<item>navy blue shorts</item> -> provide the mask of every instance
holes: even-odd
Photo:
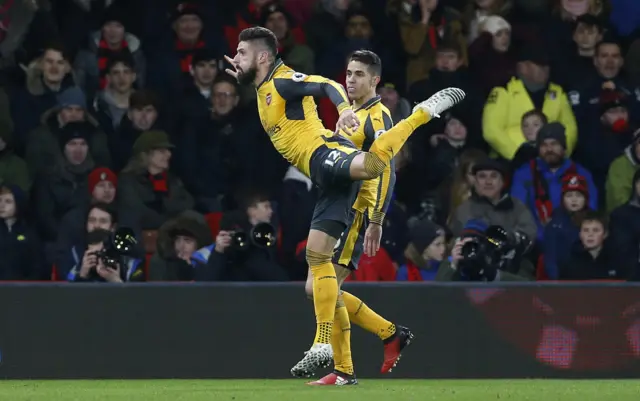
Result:
[[[340,136],[325,138],[325,144],[314,151],[310,161],[310,178],[318,188],[319,192],[311,223],[311,229],[322,231],[334,238],[338,239],[351,222],[352,216],[352,207],[361,185],[361,181],[355,181],[350,178],[350,166],[353,159],[360,151],[349,140]]]

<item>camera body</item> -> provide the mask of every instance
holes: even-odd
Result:
[[[515,273],[519,269],[520,257],[531,247],[531,241],[523,234],[519,232],[510,233],[500,226],[495,225],[490,227],[481,235],[475,235],[471,236],[469,241],[462,246],[461,253],[462,258],[459,262],[459,269],[461,276],[470,281],[493,281],[497,274],[498,270],[508,271]]]
[[[270,223],[258,223],[247,232],[242,230],[236,230],[231,233],[232,240],[231,245],[231,250],[237,252],[243,252],[248,250],[253,245],[263,249],[272,248],[277,243],[277,237],[275,229]]]
[[[95,254],[102,262],[107,267],[117,269],[118,265],[122,265],[124,257],[129,256],[133,253],[137,242],[133,230],[126,228],[119,228],[104,242],[102,250],[94,252]]]

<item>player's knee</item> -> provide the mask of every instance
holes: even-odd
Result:
[[[305,284],[305,293],[307,297],[309,300],[313,300],[313,280],[311,276],[307,279],[307,280]]]
[[[328,263],[331,263],[332,255],[331,253],[327,253],[315,251],[311,249],[307,248],[306,251],[306,258],[307,262],[311,268]]]
[[[373,179],[378,177],[384,172],[386,168],[386,164],[377,154],[373,153],[365,153],[364,158],[363,169],[368,179]]]

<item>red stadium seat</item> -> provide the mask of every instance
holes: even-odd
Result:
[[[543,255],[540,255],[536,266],[536,280],[539,281],[545,281],[549,280],[549,278],[546,273],[544,266],[544,259]]]
[[[205,215],[205,218],[209,227],[211,231],[212,237],[215,239],[220,230],[220,222],[222,218],[223,214],[222,212],[212,212],[214,213],[209,213]]]

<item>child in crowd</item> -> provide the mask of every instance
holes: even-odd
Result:
[[[572,174],[563,178],[562,189],[562,205],[553,212],[552,218],[545,228],[544,237],[544,267],[547,277],[553,280],[558,279],[558,269],[567,261],[570,256],[572,247],[579,239],[580,226],[582,220],[589,209],[588,204],[589,193],[588,192],[588,186],[585,178],[579,175]]]

